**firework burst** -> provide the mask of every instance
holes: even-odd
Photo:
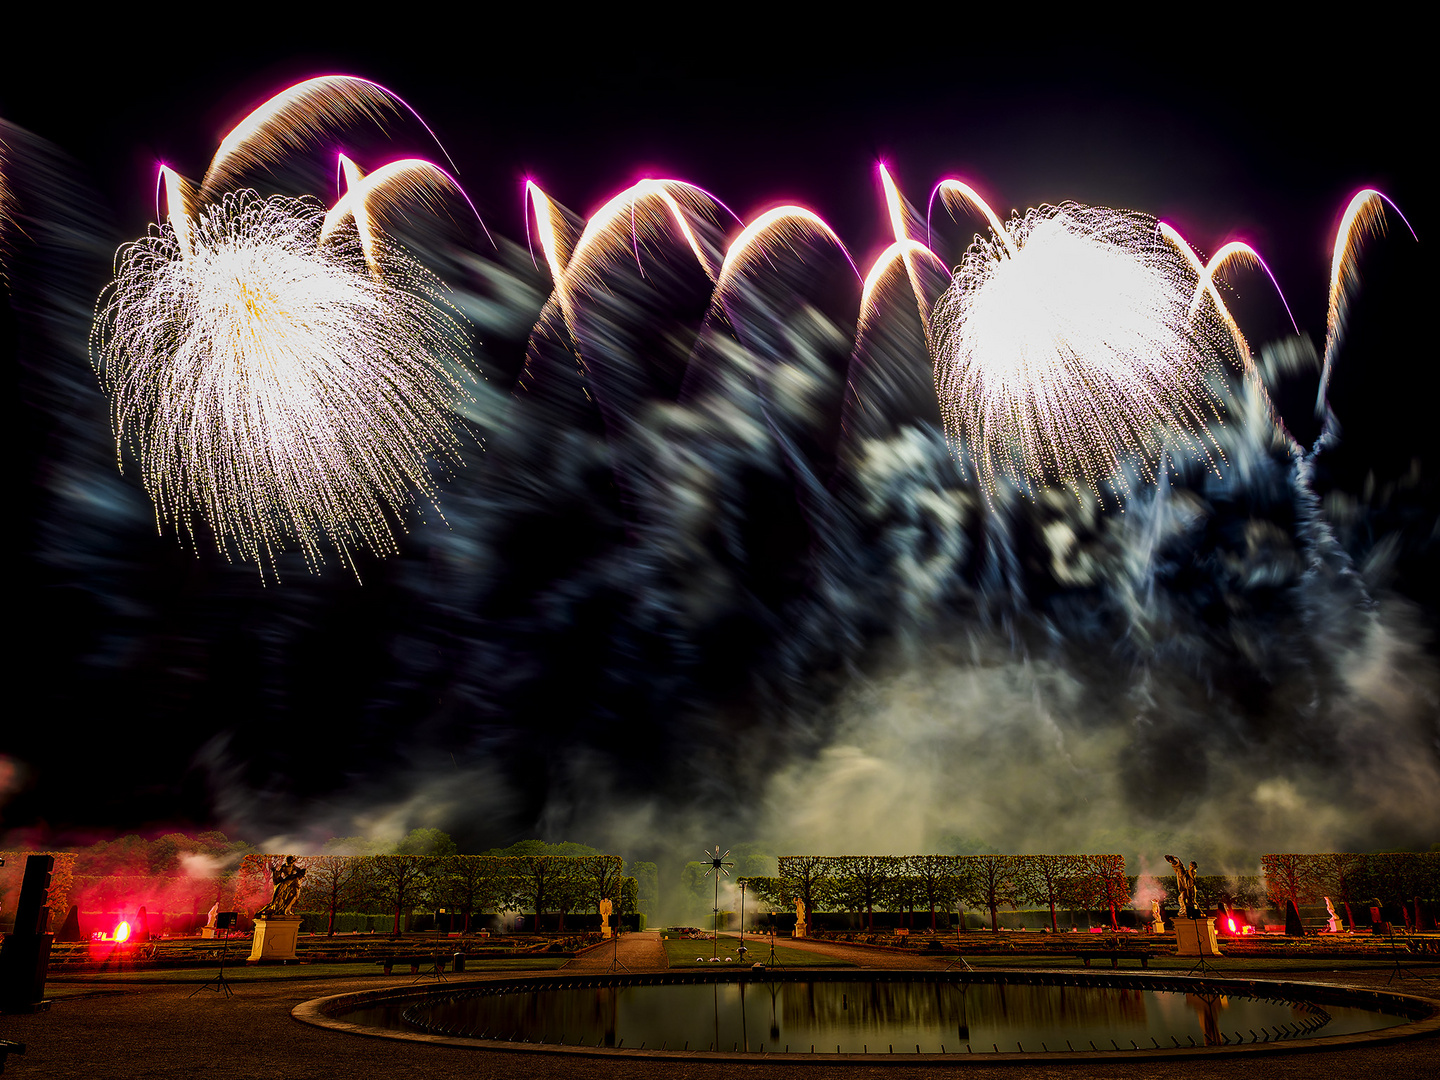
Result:
[[[242,191],[226,195],[186,220],[181,236],[172,223],[121,250],[114,282],[100,298],[91,344],[96,363],[111,398],[118,455],[133,449],[160,526],[171,525],[193,540],[200,522],[209,527],[220,550],[274,569],[277,554],[293,540],[316,570],[327,538],[354,570],[353,552],[362,547],[381,554],[395,550],[393,526],[419,493],[434,503],[432,460],[449,458],[457,447],[449,409],[463,393],[456,378],[469,347],[443,299],[440,283],[417,263],[371,236],[364,252],[354,234],[319,242],[326,212],[320,203]],[[383,275],[367,272],[367,263],[383,266]]]
[[[1051,482],[1068,486],[1079,496],[1083,485],[1103,500],[1102,483],[1118,493],[1127,490],[1129,467],[1150,478],[1164,451],[1203,455],[1213,467],[1222,454],[1209,426],[1222,418],[1228,405],[1227,376],[1243,366],[1233,334],[1211,306],[1192,310],[1196,275],[1150,217],[1108,209],[1065,204],[1036,209],[1002,227],[992,216],[991,236],[974,241],[934,313],[935,380],[948,437],[959,456],[973,466],[989,491],[1002,476],[1028,492]]]

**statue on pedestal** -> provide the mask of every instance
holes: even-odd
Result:
[[[1201,918],[1202,916],[1196,902],[1196,862],[1191,861],[1188,868],[1175,856],[1166,854],[1165,858],[1175,869],[1179,909],[1179,917],[1193,919]]]
[[[255,919],[289,915],[298,899],[302,887],[301,882],[307,871],[296,865],[296,857],[288,854],[282,864],[272,865],[271,872],[273,887],[272,896],[267,904],[255,913]]]
[[[1340,933],[1340,928],[1339,917],[1330,897],[1324,897],[1326,907],[1329,915],[1328,922],[1328,929],[1330,933]]]
[[[796,938],[802,938],[806,937],[806,910],[804,900],[796,896],[794,901],[796,913],[796,924],[793,936]]]

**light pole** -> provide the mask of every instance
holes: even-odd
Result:
[[[745,901],[746,881],[742,878],[738,882],[740,892],[741,904],[739,933],[740,937],[740,943],[739,950],[742,954],[745,952],[744,937],[744,923]],[[743,954],[741,958],[743,961]]]
[[[719,922],[718,889],[719,878],[721,874],[729,877],[728,868],[735,864],[724,861],[729,854],[728,848],[722,856],[718,843],[713,853],[705,849],[705,853],[710,862],[710,869],[706,869],[705,876],[715,875],[714,898],[714,922],[712,942],[712,959],[718,958],[718,938]]]

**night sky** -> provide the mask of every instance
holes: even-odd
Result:
[[[918,847],[958,833],[1012,849],[1137,844],[1135,828],[1192,836],[1197,817],[1213,821],[1212,851],[1431,843],[1440,831],[1435,793],[1379,807],[1366,796],[1394,762],[1354,758],[1355,739],[1415,748],[1401,792],[1424,792],[1437,762],[1434,390],[1428,183],[1419,46],[1388,30],[1339,59],[1303,40],[1179,38],[1131,23],[1031,42],[940,21],[897,29],[895,50],[834,52],[802,21],[749,26],[742,17],[552,27],[542,13],[535,37],[382,24],[336,35],[207,25],[90,32],[22,24],[3,47],[0,118],[59,150],[25,209],[67,222],[14,237],[3,329],[10,389],[16,588],[11,713],[0,741],[0,839],[66,842],[125,829],[217,825],[258,841],[441,825],[475,847],[531,835],[658,849],[661,824],[682,843],[717,822],[776,844],[835,848],[889,834]],[[995,587],[975,555],[917,625],[881,581],[891,519],[822,527],[806,484],[845,490],[812,453],[814,473],[702,441],[716,493],[711,531],[728,545],[714,594],[673,576],[685,526],[639,513],[614,486],[643,446],[564,436],[530,413],[440,494],[450,527],[416,526],[394,559],[362,561],[363,587],[333,562],[319,578],[289,567],[278,585],[156,533],[136,474],[118,475],[104,399],[85,353],[85,310],[109,278],[109,254],[151,222],[157,161],[198,179],[222,134],[269,94],[321,72],[362,75],[399,93],[435,131],[504,256],[473,237],[476,252],[535,290],[549,284],[513,259],[525,244],[521,191],[526,176],[582,217],[641,176],[674,176],[706,187],[747,220],[781,202],[803,202],[830,221],[863,268],[889,239],[875,164],[885,160],[917,207],[942,176],[964,176],[1002,211],[1067,200],[1136,209],[1175,224],[1202,253],[1241,237],[1265,255],[1310,343],[1323,349],[1330,248],[1346,200],[1367,185],[1393,197],[1421,238],[1418,249],[1392,214],[1388,237],[1372,243],[1331,399],[1345,438],[1314,463],[1313,485],[1345,551],[1325,566],[1282,477],[1215,491],[1188,480],[1207,510],[1171,552],[1148,638],[1118,627],[1118,588],[1104,576],[1080,588],[1020,572]],[[1071,803],[1017,800],[966,820],[953,791],[920,785],[910,806],[892,790],[906,774],[877,744],[935,754],[959,788],[1034,737],[1032,706],[1070,733]],[[865,726],[901,701],[936,700],[984,719],[973,739]],[[1234,278],[1231,307],[1257,349],[1291,332],[1268,282],[1248,273]],[[1264,521],[1286,537],[1273,575],[1251,571],[1243,603],[1219,585]],[[1271,386],[1280,414],[1304,447],[1318,435],[1312,370]],[[526,334],[482,328],[482,367],[507,389],[523,358]],[[1015,566],[1044,531],[1034,504],[998,509]],[[875,832],[826,824],[843,791],[887,818]],[[411,127],[368,147],[368,164],[436,149]],[[1384,625],[1386,645],[1342,655],[1355,611]],[[1175,745],[1200,739],[1211,747],[1174,791]],[[1097,549],[1128,550],[1132,523],[1094,526]],[[1358,670],[1400,689],[1354,706]],[[953,682],[995,677],[967,707]],[[1347,572],[1365,577],[1364,598],[1337,599]],[[1047,832],[1045,814],[1084,817],[1086,826]],[[932,429],[925,444],[943,473],[944,443]],[[705,424],[688,418],[675,438],[697,440]],[[851,33],[890,44],[882,26]],[[474,274],[451,287],[485,294]]]

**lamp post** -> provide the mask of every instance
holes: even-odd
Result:
[[[714,923],[712,941],[712,959],[718,958],[718,938],[719,922],[718,889],[719,878],[721,874],[729,876],[728,869],[733,863],[724,861],[729,854],[728,848],[722,856],[718,843],[713,853],[705,849],[705,854],[710,862],[710,868],[705,871],[705,876],[715,875],[714,898]]]
[[[745,901],[746,882],[743,878],[738,880],[741,902],[739,934],[740,938],[740,951],[742,955],[745,950],[744,941],[744,923]]]

